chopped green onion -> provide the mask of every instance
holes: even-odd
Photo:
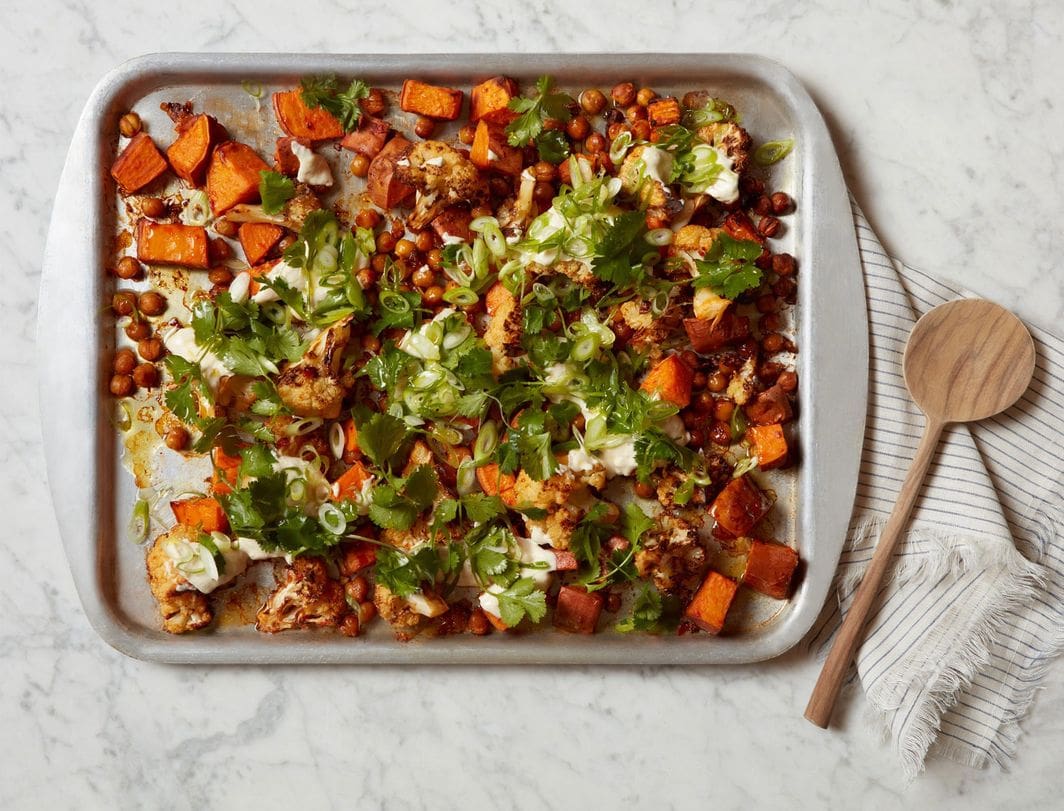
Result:
[[[474,446],[474,462],[478,464],[485,462],[494,452],[498,444],[498,429],[496,423],[492,420],[486,420],[482,425]]]
[[[632,134],[628,131],[622,131],[613,141],[610,146],[609,155],[611,161],[616,164],[621,162],[628,150],[631,146],[633,141]]]
[[[329,439],[330,449],[334,458],[338,459],[342,457],[345,450],[346,437],[343,425],[339,422],[333,422],[329,430]]]
[[[461,444],[463,437],[459,430],[449,425],[441,424],[435,424],[431,432],[432,436],[441,442],[448,445],[455,446]]]
[[[787,139],[785,140],[770,141],[761,145],[755,150],[753,158],[755,163],[761,166],[768,166],[776,163],[786,157],[792,150],[794,146],[794,139]]]
[[[738,478],[752,470],[758,463],[758,458],[755,454],[744,458],[737,463],[732,475],[733,478]]]
[[[347,525],[347,521],[342,511],[334,505],[329,503],[325,503],[320,506],[318,512],[318,521],[327,531],[334,535],[341,535],[346,529]]]
[[[747,427],[747,422],[742,408],[737,405],[733,410],[729,425],[733,442],[736,441],[745,434]]]
[[[242,80],[241,85],[242,89],[252,98],[257,100],[263,98],[264,91],[261,84],[247,80]]]
[[[305,479],[300,477],[294,479],[288,483],[286,490],[287,496],[290,501],[298,504],[305,501],[307,493],[307,487]]]
[[[322,418],[300,418],[293,421],[285,427],[285,436],[302,436],[310,433],[320,428],[323,424]]]
[[[671,229],[667,228],[658,228],[650,231],[645,235],[644,239],[649,244],[658,247],[662,247],[670,244],[673,240],[673,233]]]
[[[442,346],[444,350],[452,350],[464,343],[472,332],[472,328],[466,323],[453,330],[446,333],[442,342]]]
[[[379,305],[391,313],[398,315],[404,314],[412,309],[410,302],[398,292],[391,290],[384,290],[380,292],[379,301]]]
[[[117,428],[123,432],[129,431],[132,427],[132,412],[128,403],[124,402],[119,402],[118,413],[115,420]]]
[[[288,311],[285,305],[279,301],[271,301],[260,305],[262,313],[271,321],[277,324],[284,324],[288,319]]]
[[[205,191],[199,188],[191,193],[187,204],[182,213],[182,218],[186,224],[196,226],[206,226],[212,221],[212,213],[209,199]]]
[[[600,346],[600,340],[597,334],[591,333],[587,333],[579,338],[575,343],[571,351],[571,356],[574,360],[581,361],[585,361],[589,360],[597,354]]]
[[[134,543],[141,544],[147,540],[149,534],[150,524],[150,510],[148,501],[144,499],[138,499],[134,506],[129,523],[128,528],[129,537]]]
[[[456,473],[456,485],[459,495],[466,495],[474,491],[477,483],[476,476],[476,467],[472,460],[466,459],[460,463]]]
[[[468,306],[477,302],[478,298],[477,294],[471,289],[463,286],[450,289],[444,292],[443,299],[449,303],[461,306]]]

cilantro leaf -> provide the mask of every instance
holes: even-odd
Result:
[[[357,79],[352,81],[346,91],[341,91],[338,79],[334,74],[304,77],[301,82],[301,98],[309,108],[321,107],[338,119],[346,133],[358,128],[362,113],[358,101],[369,96],[370,88],[365,82]]]
[[[199,418],[198,401],[201,397],[210,402],[209,390],[206,385],[199,365],[176,355],[169,355],[163,360],[166,368],[175,384],[164,393],[164,403],[177,418],[187,424],[196,424]]]
[[[502,621],[511,627],[517,626],[526,615],[534,623],[541,621],[546,613],[545,592],[536,589],[535,584],[532,578],[521,578],[506,589],[496,594],[499,604]]]
[[[663,612],[663,604],[660,592],[650,584],[645,584],[635,599],[630,615],[615,626],[618,631],[626,633],[636,631],[656,631]]]
[[[763,252],[760,243],[748,240],[738,240],[726,234],[720,234],[702,260],[694,260],[698,273],[693,282],[694,287],[709,287],[714,293],[729,299],[733,299],[748,290],[758,287],[762,279],[762,270],[756,266],[755,261]]]
[[[638,211],[629,211],[618,215],[595,247],[596,257],[592,264],[592,272],[604,281],[612,283],[621,288],[632,286],[641,280],[644,274],[642,267],[641,256],[647,246],[639,239],[646,230],[644,213]]]
[[[423,510],[430,506],[435,498],[438,490],[438,484],[436,475],[431,465],[425,464],[416,468],[406,480],[403,490],[404,496],[412,502],[419,510]]]
[[[505,506],[498,496],[491,496],[481,493],[471,493],[461,497],[462,508],[470,521],[480,524],[488,522],[504,514],[506,510]]]
[[[540,132],[535,141],[540,160],[553,164],[559,164],[570,155],[570,145],[568,140],[560,130],[548,130]]]
[[[608,508],[604,502],[599,502],[589,509],[572,533],[569,544],[570,549],[578,560],[590,567],[591,572],[596,576],[599,572],[599,561],[602,543],[609,538],[612,533],[611,526],[599,522],[606,516]]]
[[[634,502],[628,502],[624,509],[621,520],[622,534],[634,545],[638,544],[643,534],[655,525],[654,519],[646,515],[640,507]]]
[[[391,546],[378,546],[375,567],[375,577],[377,582],[386,587],[397,596],[405,597],[420,591],[423,583],[433,583],[442,567],[439,549],[432,544],[424,544],[406,553]]]
[[[566,122],[573,118],[568,106],[574,102],[569,94],[552,92],[553,82],[552,77],[544,75],[537,80],[537,98],[516,98],[509,101],[508,108],[521,114],[505,128],[511,146],[524,146],[538,137],[543,130],[543,125],[547,118],[554,118]]]
[[[272,452],[268,446],[263,444],[252,444],[240,450],[241,462],[238,473],[238,480],[261,477],[271,474],[276,460]]]
[[[635,454],[637,466],[637,476],[639,481],[648,482],[652,471],[661,464],[674,463],[682,467],[687,467],[695,457],[693,451],[677,443],[658,429],[651,429],[637,438],[635,442]]]
[[[271,215],[280,213],[287,202],[294,197],[296,192],[293,181],[284,175],[274,171],[260,170],[259,190],[263,211]]]
[[[388,466],[401,448],[408,436],[408,428],[402,420],[390,414],[366,412],[361,420],[356,418],[359,446],[360,450],[379,467],[383,468]]]

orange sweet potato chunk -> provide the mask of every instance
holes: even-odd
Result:
[[[400,135],[395,135],[371,161],[367,176],[367,195],[374,204],[383,209],[391,209],[413,195],[414,189],[396,179],[396,163],[408,153],[412,143]]]
[[[350,464],[354,463],[358,458],[360,451],[358,443],[358,436],[357,427],[353,418],[347,418],[343,424],[344,444],[342,457],[344,461]]]
[[[716,321],[694,318],[684,318],[684,327],[693,349],[701,353],[715,352],[727,345],[743,340],[750,336],[750,319],[746,316],[737,316],[729,309]]]
[[[501,76],[496,76],[481,82],[472,89],[471,100],[470,121],[474,124],[483,120],[493,124],[505,125],[514,119],[518,114],[508,108],[508,104],[517,94],[518,89],[515,81],[507,77]]]
[[[211,486],[211,492],[216,495],[224,495],[230,493],[237,482],[237,478],[242,459],[239,455],[232,456],[228,454],[219,446],[215,446],[211,452],[213,467]]]
[[[168,167],[167,162],[148,134],[143,131],[133,137],[112,165],[111,174],[121,190],[124,194],[133,194],[148,185],[164,174]]]
[[[405,80],[400,95],[400,106],[402,110],[438,120],[455,120],[459,117],[463,95],[462,91],[428,84],[412,79]]]
[[[335,493],[334,500],[350,499],[360,494],[363,485],[370,477],[370,472],[357,460],[352,466],[339,477],[335,484]]]
[[[676,98],[670,97],[664,97],[652,101],[646,108],[651,125],[655,127],[676,124],[680,123],[681,115],[680,104]]]
[[[270,170],[269,166],[250,146],[236,141],[225,141],[214,150],[207,173],[206,184],[207,193],[213,213],[218,216],[238,204],[251,202],[257,200],[259,196],[260,172]]]
[[[391,131],[390,123],[381,119],[363,115],[359,128],[345,135],[340,142],[341,147],[363,155],[371,159],[375,157],[383,148]]]
[[[247,222],[240,225],[238,231],[238,238],[247,260],[248,264],[252,266],[260,264],[283,237],[286,229],[281,226],[268,223],[253,223]]]
[[[553,616],[553,625],[558,629],[573,633],[586,634],[593,634],[600,616],[604,600],[603,595],[599,592],[589,593],[579,587],[565,585],[560,588]]]
[[[442,241],[448,236],[459,238],[466,241],[471,241],[473,235],[468,226],[472,219],[470,210],[464,207],[454,206],[445,209],[430,223]]]
[[[205,532],[228,532],[229,528],[228,520],[220,503],[212,497],[200,497],[169,502],[178,524],[198,528]]]
[[[344,134],[343,126],[332,114],[320,107],[309,108],[303,101],[300,88],[288,91],[276,92],[272,98],[275,115],[281,130],[291,137],[308,140],[312,142],[341,138]]]
[[[660,361],[645,377],[640,388],[651,395],[656,394],[663,400],[684,408],[690,404],[694,371],[676,354],[672,354]]]
[[[752,540],[745,570],[742,576],[742,583],[754,590],[776,599],[788,599],[791,584],[799,559],[797,552],[792,548],[782,544]]]
[[[716,498],[710,508],[710,514],[715,520],[718,526],[733,537],[740,537],[748,534],[767,512],[771,504],[758,487],[752,481],[749,475],[745,474],[728,483]]]
[[[516,483],[516,477],[511,474],[502,472],[498,464],[487,464],[477,468],[476,477],[483,491],[488,495],[498,495],[503,502],[509,506],[513,506],[517,504]]]
[[[492,170],[511,175],[520,175],[522,170],[523,156],[521,151],[509,145],[505,133],[499,128],[491,126],[483,120],[478,123],[470,152],[470,161],[479,168],[485,170]]]
[[[167,150],[166,156],[175,174],[192,188],[202,185],[213,148],[227,138],[226,130],[212,117],[204,114],[183,118],[177,127],[179,135]]]
[[[706,632],[716,635],[722,630],[726,616],[738,588],[737,582],[717,572],[710,570],[703,583],[685,610],[684,617]]]
[[[137,259],[149,264],[167,264],[192,268],[205,269],[209,267],[208,240],[206,229],[200,226],[185,225],[178,223],[158,223],[142,217],[136,224]]]
[[[782,425],[777,423],[768,425],[755,425],[748,428],[746,434],[758,459],[759,469],[766,470],[782,466],[787,462],[788,448]]]

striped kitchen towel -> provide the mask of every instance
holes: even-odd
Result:
[[[878,721],[911,778],[918,774],[929,752],[975,766],[1004,763],[1014,754],[1020,724],[1047,669],[1064,644],[1064,339],[1028,325],[1038,350],[1033,385],[1010,410],[972,426],[952,426],[946,430],[914,510],[908,532],[896,551],[892,579],[884,585],[857,657],[856,676]],[[902,381],[902,354],[908,334],[918,318],[937,304],[973,294],[889,258],[857,205],[852,204],[866,286],[870,333],[870,405],[855,506],[837,577],[837,592],[808,638],[812,647],[825,654],[855,591],[917,447],[923,422]]]

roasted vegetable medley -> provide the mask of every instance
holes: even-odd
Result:
[[[794,457],[791,422],[797,385],[789,311],[796,299],[796,261],[772,246],[794,204],[788,193],[767,191],[764,167],[786,158],[791,142],[753,143],[736,108],[704,89],[666,97],[628,82],[569,95],[545,75],[528,88],[499,75],[464,90],[408,79],[399,93],[332,76],[311,76],[270,96],[247,82],[250,132],[179,99],[163,105],[175,133],[146,132],[136,111],[121,116],[119,153],[111,169],[130,226],[115,255],[112,309],[120,332],[110,382],[123,431],[146,403],[166,450],[209,472],[205,479],[144,485],[130,526],[147,549],[148,578],[167,632],[182,633],[211,626],[223,592],[233,594],[270,569],[276,581],[256,612],[260,632],[324,627],[357,637],[378,614],[399,637],[512,631],[546,625],[568,632],[720,633],[733,604],[746,593],[787,600],[799,557],[786,538],[771,538],[774,496],[764,471],[787,467]]]

